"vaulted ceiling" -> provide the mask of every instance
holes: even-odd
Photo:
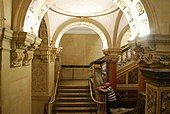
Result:
[[[109,42],[112,47],[122,40],[122,41],[126,41],[130,39],[134,39],[136,36],[140,36],[149,34],[149,24],[148,20],[147,15],[141,1],[139,0],[32,0],[27,12],[24,23],[24,28],[23,26],[24,31],[28,32],[32,31],[36,35],[38,36],[38,31],[41,20],[44,18],[46,22],[48,30],[48,34],[51,41],[55,42],[59,38],[58,42],[59,42],[63,34],[68,33],[93,33],[91,34],[97,33],[101,37],[106,37],[101,40],[107,43]],[[80,21],[75,21],[77,19]]]

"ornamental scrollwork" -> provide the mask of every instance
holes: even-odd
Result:
[[[139,53],[141,54],[137,53],[133,56],[133,60],[140,62],[142,61],[149,65],[155,64],[168,66],[169,64],[170,66],[170,55],[162,54],[149,53],[145,54]]]

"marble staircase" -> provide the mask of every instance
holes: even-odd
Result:
[[[55,102],[54,102],[52,110],[52,114],[96,114],[97,110],[96,105],[96,103],[92,101],[90,96],[89,89],[88,80],[71,80],[67,81],[61,81],[59,85],[57,93]]]

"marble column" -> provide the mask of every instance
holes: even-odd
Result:
[[[117,80],[117,74],[116,76],[117,68],[117,63],[119,56],[118,55],[120,51],[121,50],[117,49],[110,48],[108,49],[103,50],[103,52],[105,55],[105,59],[108,67],[109,81],[113,89],[116,90]]]

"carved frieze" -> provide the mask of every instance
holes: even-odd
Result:
[[[143,62],[149,65],[150,66],[163,66],[161,65],[169,66],[170,64],[170,50],[169,52],[170,44],[170,40],[169,38],[170,36],[160,35],[149,35],[149,36],[142,38],[137,38],[133,44],[130,44],[132,49],[135,53],[132,58],[139,63],[139,62]]]

